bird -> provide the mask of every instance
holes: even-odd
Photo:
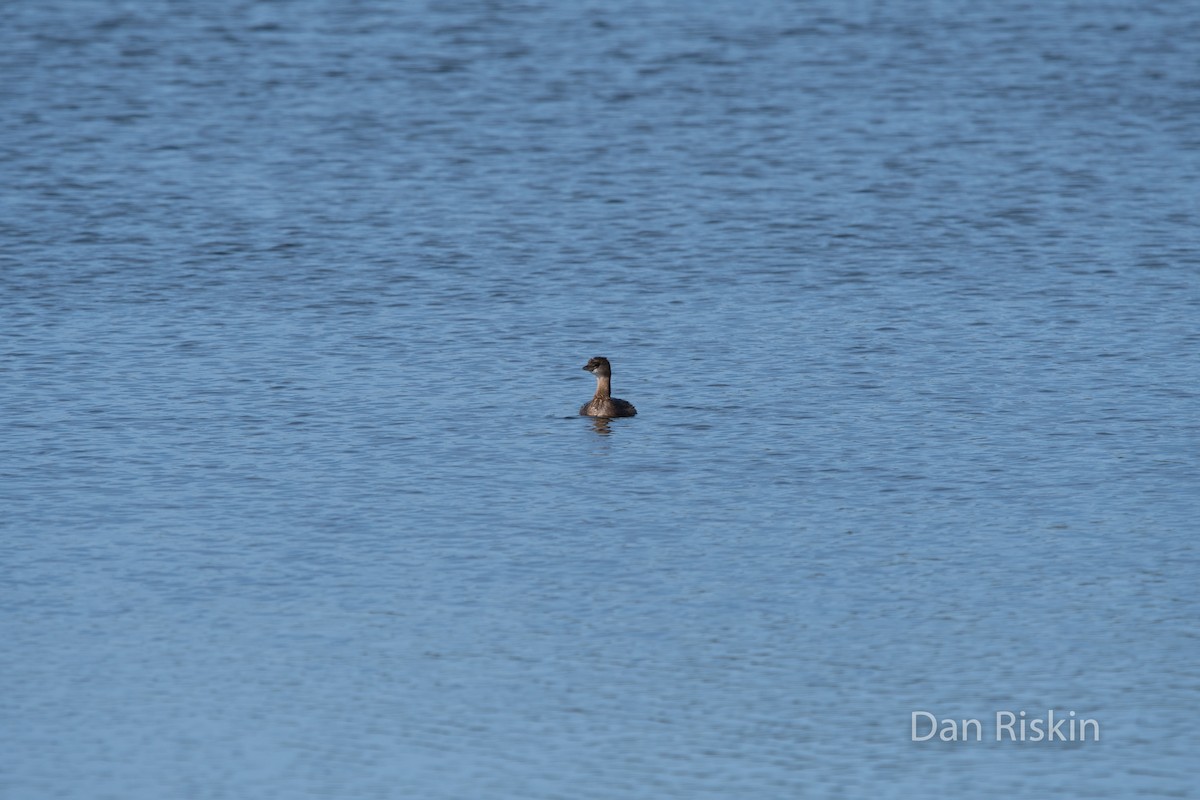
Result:
[[[594,397],[580,408],[580,415],[596,417],[630,417],[636,415],[636,408],[628,401],[611,397],[611,366],[607,357],[597,356],[590,359],[582,368],[597,377],[597,387]]]

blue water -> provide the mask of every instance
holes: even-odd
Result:
[[[1198,529],[1200,516],[1200,7],[1188,3],[748,2],[142,2],[47,0],[0,7],[0,563],[0,796],[6,798],[464,798],[1183,797],[1195,792],[1195,721],[1200,710]],[[1101,742],[910,742],[910,713],[990,720],[997,710],[1096,718]],[[594,354],[613,360],[615,394],[637,404],[638,417],[604,422],[575,416],[595,384],[579,367]]]

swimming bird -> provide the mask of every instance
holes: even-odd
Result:
[[[580,408],[580,415],[598,417],[628,417],[636,415],[637,411],[633,405],[627,401],[611,397],[611,365],[607,358],[598,356],[590,359],[582,369],[595,375],[597,379],[597,387],[594,397]]]

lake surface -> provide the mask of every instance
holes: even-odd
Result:
[[[0,796],[6,798],[729,798],[975,796],[1184,797],[1195,791],[1195,722],[1200,709],[1200,522],[1200,7],[1188,3],[748,2],[88,2],[45,0],[0,8],[0,564]],[[989,719],[1002,710],[1045,713],[1098,720],[1101,742],[993,742]],[[615,394],[637,404],[638,417],[605,422],[576,416],[595,384],[580,368],[594,354],[613,360]],[[985,720],[984,742],[911,742],[911,712]]]

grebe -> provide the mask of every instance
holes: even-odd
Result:
[[[597,388],[593,399],[580,408],[580,415],[598,417],[627,417],[636,415],[636,408],[627,401],[611,397],[611,365],[606,357],[593,357],[582,369],[590,372],[597,377]]]

